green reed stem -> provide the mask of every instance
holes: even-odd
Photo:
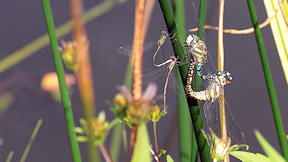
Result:
[[[180,162],[191,161],[191,157],[193,156],[193,158],[197,157],[197,143],[191,143],[191,138],[193,137],[191,133],[193,133],[191,129],[191,118],[189,114],[189,110],[187,102],[181,102],[181,101],[178,96],[177,100],[178,106],[178,124],[179,144]],[[178,34],[180,38],[180,41],[185,41],[186,36],[186,32],[184,27],[182,26],[185,25],[185,12],[184,1],[182,0],[173,0],[173,11],[175,18],[176,25],[178,28],[179,32]],[[176,74],[178,79],[181,79],[180,73],[178,67],[176,69]],[[183,92],[178,92],[179,94],[181,93],[185,94],[184,90],[181,91]]]
[[[200,129],[204,129],[204,128],[197,100],[187,97],[188,104],[193,125],[197,141],[197,144],[199,149],[200,157],[201,161],[210,162],[211,158],[208,145],[203,135],[200,130]],[[181,45],[180,46],[181,42],[179,38],[178,33],[179,32],[176,26],[169,2],[167,1],[169,0],[159,0],[159,2],[168,31],[171,35],[175,35],[172,44],[174,52],[177,57],[182,58],[185,56],[183,49]],[[183,65],[179,67],[181,78],[183,83],[186,84],[186,79],[188,72],[188,65]],[[192,9],[192,4],[191,7]]]
[[[288,152],[287,141],[285,137],[285,133],[282,122],[281,115],[278,104],[278,102],[275,90],[271,73],[268,60],[267,57],[264,43],[262,37],[261,31],[259,27],[258,19],[256,11],[253,0],[247,0],[248,5],[252,22],[253,26],[255,30],[255,35],[257,43],[263,70],[270,101],[274,119],[275,124],[282,154],[285,159],[288,160]]]
[[[77,162],[81,162],[81,156],[78,143],[75,138],[76,134],[73,130],[75,126],[71,104],[68,93],[67,86],[65,80],[65,74],[60,54],[58,50],[57,51],[58,43],[57,37],[56,35],[53,17],[50,5],[49,0],[42,0],[43,9],[47,26],[48,33],[49,35],[52,52],[56,71],[59,81],[60,91],[64,112],[68,133],[70,144],[73,160]]]
[[[34,141],[39,130],[43,120],[41,119],[39,119],[35,127],[28,143],[20,160],[20,162],[24,162],[25,161],[27,157],[31,147]]]
[[[14,151],[10,151],[7,157],[6,162],[10,162],[14,154]]]

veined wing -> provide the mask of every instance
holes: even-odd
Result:
[[[217,136],[221,137],[220,124],[219,106],[219,102],[220,98],[218,98],[215,102],[207,101],[206,102],[204,105],[203,109],[205,116],[208,128],[210,127],[216,134]],[[225,100],[225,111],[226,121],[228,136],[231,137],[234,142],[238,144],[242,144],[245,143],[244,136],[244,135],[238,125],[233,116],[229,106]]]
[[[142,79],[143,85],[148,85],[150,83],[155,81],[164,73],[166,66],[162,66],[162,67],[155,68],[143,69],[143,73],[142,77],[143,77]]]
[[[239,127],[233,116],[230,108],[227,102],[225,102],[225,109],[226,117],[227,123],[226,121],[229,136],[238,144],[242,144],[245,143],[244,135],[240,128]]]
[[[126,46],[122,46],[118,49],[118,53],[120,53],[126,56],[131,56],[132,54],[133,48],[132,50],[133,46],[134,45],[130,45]],[[143,46],[143,53],[144,53],[150,50],[153,46],[157,44],[157,42],[147,42],[149,43],[144,43]]]
[[[202,40],[205,41],[207,40],[207,35],[206,37],[205,31],[201,22],[199,18],[199,16],[195,6],[193,2],[192,4],[194,9],[194,13],[197,21],[198,27],[198,28],[201,32],[202,36]]]

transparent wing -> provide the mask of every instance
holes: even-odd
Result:
[[[134,45],[130,45],[126,46],[122,46],[118,49],[118,53],[120,53],[126,56],[130,56],[132,54],[133,48],[132,50],[133,46]],[[153,46],[157,44],[157,42],[147,42],[149,43],[144,43],[143,46],[143,53],[149,51]]]
[[[197,21],[198,27],[198,28],[201,32],[203,38],[202,39],[203,41],[207,40],[207,35],[206,37],[205,31],[199,18],[199,16],[195,6],[193,2],[192,4],[194,9],[194,13]]]
[[[207,126],[211,128],[217,135],[217,136],[222,137],[220,129],[220,124],[219,105],[219,99],[218,97],[217,101],[211,103],[210,101],[206,101],[206,102],[204,105],[203,109],[205,116],[207,124]],[[244,135],[238,125],[233,116],[229,106],[225,100],[225,111],[226,121],[228,136],[231,137],[234,142],[238,144],[242,144],[245,143],[244,136]]]
[[[143,85],[147,85],[152,82],[156,81],[163,73],[165,71],[165,67],[167,66],[161,66],[163,67],[155,68],[143,69],[143,77],[142,79]]]
[[[220,119],[217,116],[218,108],[217,110],[216,102],[212,102],[210,100],[206,101],[204,105],[203,110],[205,117],[207,125],[208,128],[206,129],[208,133],[209,128],[210,128],[215,132],[217,136],[221,137],[220,124],[218,119]]]
[[[172,84],[174,88],[174,90],[177,96],[180,100],[180,101],[184,103],[185,101],[186,103],[186,92],[184,87],[185,87],[181,81],[173,74],[170,74],[169,80],[172,80],[173,84]]]
[[[238,144],[244,144],[245,142],[244,135],[238,125],[233,116],[230,108],[227,102],[225,102],[225,106],[226,120],[227,128],[229,136]]]

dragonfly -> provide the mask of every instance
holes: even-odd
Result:
[[[182,43],[186,44],[184,47],[188,48],[188,53],[190,53],[192,57],[190,62],[195,62],[196,64],[196,69],[197,73],[203,80],[207,80],[208,78],[202,73],[204,64],[206,64],[208,60],[207,61],[207,56],[209,56],[212,64],[213,68],[216,69],[213,61],[212,60],[210,55],[207,49],[207,47],[204,41],[207,39],[204,29],[201,22],[198,17],[200,17],[199,16],[195,7],[194,3],[192,3],[194,9],[194,13],[197,21],[199,30],[200,30],[203,37],[203,42],[197,35],[189,34],[189,33],[185,26],[186,31],[189,35],[187,37],[185,42]],[[209,73],[209,68],[206,68],[208,71]]]
[[[175,65],[180,66],[184,65],[183,61],[181,59],[180,61],[174,56],[170,56],[169,59],[159,65],[159,67],[153,70],[148,71],[143,73],[143,83],[146,84],[147,84],[156,80],[162,75],[166,68],[167,74],[167,76],[165,82],[163,94],[163,100],[164,108],[162,109],[166,110],[166,100],[167,88],[169,79],[170,77],[173,82],[174,87],[175,86],[178,91],[177,90],[176,95],[179,90],[179,92],[183,91],[183,86],[182,89],[180,85],[183,85],[181,81],[180,81],[171,73]],[[185,96],[178,93],[179,96],[181,96],[180,98],[185,100],[186,97]],[[168,64],[168,65],[165,69],[165,65]]]
[[[157,44],[158,47],[157,48],[155,53],[153,57],[153,64],[158,67],[154,62],[155,62],[155,57],[158,52],[159,51],[161,47],[169,36],[169,33],[166,31],[162,31],[160,36],[157,42],[152,42],[144,43],[143,46],[143,51],[144,53],[150,50],[153,46]],[[126,56],[131,56],[133,52],[133,46],[131,45],[127,45],[129,46],[123,46],[118,49],[118,53],[120,53]]]
[[[219,124],[220,123],[216,121],[220,118],[218,117],[217,117],[219,105],[219,100],[223,99],[219,96],[223,93],[224,89],[224,86],[231,83],[232,79],[232,76],[230,72],[224,71],[218,71],[218,72],[207,75],[206,81],[208,82],[208,87],[204,90],[197,92],[195,91],[191,88],[193,72],[196,62],[191,62],[189,68],[190,69],[188,73],[187,81],[186,90],[189,96],[198,100],[202,101],[206,101],[203,107],[203,109],[207,124],[217,135],[220,135],[220,131]],[[225,114],[226,118],[227,130],[229,135],[235,142],[239,144],[244,143],[244,135],[239,127],[236,122],[233,116],[229,106],[225,101]]]

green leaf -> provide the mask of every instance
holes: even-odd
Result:
[[[255,133],[256,137],[258,141],[262,147],[264,151],[268,156],[271,160],[271,161],[280,162],[285,162],[285,160],[275,149],[272,145],[270,145],[268,141],[262,136],[260,132],[256,130]]]
[[[239,159],[244,162],[270,162],[269,158],[259,153],[254,154],[256,153],[254,153],[242,151],[233,151],[229,153],[231,154],[229,155],[231,155]]]
[[[167,162],[174,162],[173,158],[169,155],[167,155],[166,158]]]
[[[150,148],[149,135],[147,129],[147,127],[145,123],[143,123],[138,126],[137,131],[136,143],[135,144],[134,151],[131,162],[147,162],[152,161],[151,157]]]

